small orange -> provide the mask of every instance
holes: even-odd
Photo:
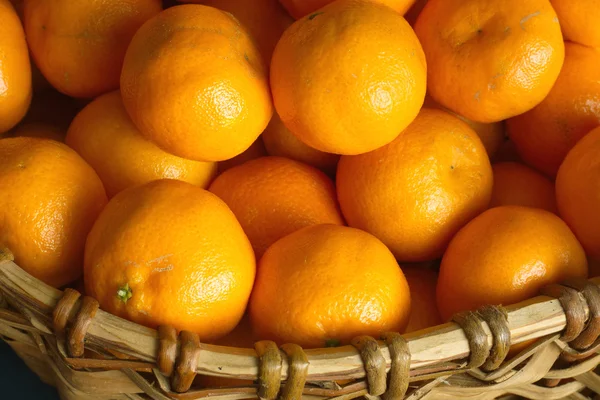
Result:
[[[353,337],[360,335],[372,335],[378,338],[380,333],[390,331],[402,331],[408,322],[410,310],[410,293],[405,277],[393,256],[383,243],[370,234],[353,228],[325,224],[307,227],[280,239],[269,248],[259,263],[256,280],[249,307],[252,326],[257,337],[273,340],[280,344],[291,342],[309,348],[323,347],[335,344],[348,344]]]
[[[566,40],[568,40],[592,47],[600,47],[600,27],[597,25],[600,20],[600,2],[597,0],[550,0],[551,3],[558,16],[563,34]]]
[[[24,18],[28,44],[36,64],[49,82],[61,92],[73,97],[92,98],[119,87],[119,78],[126,49],[135,32],[145,21],[158,13],[162,8],[161,0],[92,0],[82,1],[62,0],[25,0],[24,9]]]
[[[556,181],[556,192],[558,208],[561,216],[573,230],[588,254],[591,258],[600,259],[600,157],[600,126],[591,131],[573,147],[560,167]]]
[[[121,88],[124,104],[130,116],[143,135],[168,152],[181,157],[199,161],[220,161],[232,158],[246,150],[258,137],[267,125],[272,115],[272,105],[267,76],[260,53],[247,32],[231,14],[206,6],[195,4],[186,4],[165,10],[142,26],[135,35],[127,51],[121,78]]]
[[[437,288],[437,304],[443,320],[449,320],[453,314],[466,310],[473,310],[486,304],[499,305],[507,305],[523,301],[536,295],[543,286],[570,278],[586,278],[588,273],[587,262],[583,249],[567,225],[557,216],[544,210],[519,206],[503,206],[488,210],[470,222],[453,238],[442,260]]]
[[[80,154],[96,171],[103,182],[109,198],[129,187],[163,178],[182,180],[204,188],[208,186],[216,174],[217,164],[210,162],[200,162],[180,158],[165,152],[143,137],[130,119],[123,105],[120,93],[116,91],[98,97],[82,110],[74,119],[67,133],[66,143]]]
[[[16,262],[30,274],[50,285],[60,287],[81,277],[85,239],[95,220],[107,201],[102,183],[94,171],[77,153],[61,143],[46,139],[20,137],[0,139],[0,249],[7,249],[13,253]]]
[[[7,0],[0,0],[0,45],[0,135],[10,130],[24,117],[30,104],[32,93],[32,78],[28,51],[22,24],[11,3]]]
[[[64,142],[65,138],[66,132],[59,127],[47,124],[37,123],[22,123],[17,126],[12,132],[12,137],[20,137],[18,136],[29,137],[42,138],[54,140],[60,142]]]
[[[310,14],[315,12],[333,1],[334,0],[279,0],[286,9],[295,19],[299,19]],[[370,0],[390,7],[402,15],[411,7],[415,0]]]
[[[507,121],[508,134],[525,162],[551,177],[555,177],[559,167],[570,149],[589,131],[600,124],[600,54],[600,50],[587,47],[573,43],[565,43],[566,54],[564,65],[554,86],[547,97],[534,109]]]
[[[230,159],[222,161],[218,163],[218,172],[221,173],[227,170],[236,166],[241,165],[248,161],[262,157],[266,156],[268,155],[264,145],[262,135],[260,135],[251,146],[242,153]]]
[[[251,4],[246,0],[180,0],[181,2],[202,4],[214,7],[230,13],[238,19],[256,41],[259,49],[264,59],[266,65],[270,64],[272,54],[277,43],[284,31],[293,23],[293,19],[288,15],[281,5],[278,0],[253,0]]]
[[[506,162],[502,163],[497,163],[492,166],[494,182],[490,207],[494,207],[508,205],[517,205],[538,208],[557,213],[556,201],[554,183],[546,177],[538,172],[522,164],[514,162]]]
[[[262,135],[267,152],[271,155],[285,157],[299,161],[318,168],[331,175],[335,174],[335,170],[339,159],[339,155],[319,151],[305,144],[286,128],[276,112]]]
[[[505,140],[504,126],[503,122],[487,123],[476,122],[455,113],[439,104],[428,95],[426,95],[424,105],[424,107],[441,109],[455,115],[460,119],[467,123],[477,134],[481,140],[490,158],[494,157],[496,153],[504,142]]]
[[[334,185],[330,178],[315,168],[296,161],[280,157],[264,157],[250,161],[226,171],[216,178],[209,190],[217,195],[231,208],[248,236],[258,258],[260,258],[266,249],[277,240],[305,226],[326,223],[342,225],[344,224],[336,199]]]
[[[477,135],[467,124],[449,113],[439,110],[423,108],[415,120],[398,138],[388,145],[369,153],[355,156],[342,156],[338,166],[336,181],[338,197],[343,214],[349,225],[372,233],[386,244],[400,262],[415,262],[431,260],[441,257],[449,241],[460,228],[488,207],[492,190],[492,170],[484,147]]]
[[[422,44],[428,64],[428,90],[433,98],[446,107],[471,120],[481,122],[496,122],[522,113],[529,110],[541,102],[549,92],[557,78],[564,59],[564,45],[557,17],[548,0],[429,0],[420,14],[415,25],[415,30]]]
[[[175,180],[158,180],[124,190],[112,198],[94,225],[88,237],[85,250],[84,279],[87,294],[97,299],[103,309],[113,314],[147,326],[171,325],[178,330],[188,330],[198,333],[203,341],[214,340],[232,331],[243,316],[253,284],[255,272],[255,259],[249,242],[235,217],[225,204],[210,192],[189,183]]]
[[[405,333],[417,331],[441,324],[442,322],[436,303],[436,289],[438,274],[432,269],[421,267],[409,267],[403,266],[402,269],[409,286],[411,299],[411,311],[409,321]]]
[[[364,0],[339,0],[328,5],[311,15],[295,22],[283,35],[276,47],[271,64],[271,85],[276,110],[286,127],[306,144],[320,151],[338,154],[358,154],[373,150],[390,142],[416,117],[424,99],[426,87],[426,71],[425,58],[416,36],[406,21],[390,8],[377,3]]]

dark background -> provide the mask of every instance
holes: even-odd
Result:
[[[27,367],[21,360],[5,342],[0,339],[0,398],[5,399],[38,400],[59,400],[58,394],[54,388],[45,384],[32,372]]]

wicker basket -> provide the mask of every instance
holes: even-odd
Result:
[[[455,316],[454,322],[404,336],[392,333],[383,335],[381,342],[367,336],[356,338],[351,346],[303,351],[298,345],[285,345],[280,348],[270,341],[257,342],[254,349],[237,349],[200,343],[196,334],[188,332],[177,333],[171,328],[149,329],[99,310],[97,301],[70,289],[62,292],[46,285],[28,274],[11,261],[0,261],[0,335],[42,380],[57,387],[62,399],[92,400],[101,399],[194,399],[206,397],[231,400],[244,398],[281,399],[349,399],[358,397],[392,399],[491,399],[495,398],[568,399],[600,398],[600,378],[595,371],[600,361],[600,278],[584,281],[573,281],[545,288],[542,296],[505,308],[489,307]],[[196,374],[243,379],[254,382],[240,387],[204,388],[197,386]],[[528,342],[527,347],[517,355],[505,359],[510,344]]]

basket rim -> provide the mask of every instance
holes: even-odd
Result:
[[[445,364],[445,371],[455,371],[465,368],[464,359],[469,356],[469,342],[463,330],[455,323],[451,322],[404,335],[409,347],[411,356],[410,368],[412,377],[417,381],[421,373],[436,372],[435,364]],[[45,335],[56,336],[52,330],[52,312],[63,292],[48,285],[32,276],[11,260],[0,261],[0,293],[16,308],[30,320],[33,326]],[[146,365],[153,369],[156,365],[159,347],[158,334],[156,330],[121,318],[99,309],[87,329],[86,346],[103,346],[135,358],[141,366]],[[565,329],[567,318],[559,300],[543,295],[505,307],[508,313],[508,324],[512,338],[511,344],[516,344],[552,335],[554,339]],[[255,349],[223,346],[201,343],[195,370],[198,374],[239,379],[256,379],[259,375],[260,361]],[[343,379],[357,379],[365,377],[365,368],[359,352],[355,347],[349,345],[330,348],[305,349],[309,364],[307,380],[312,381],[333,381]],[[378,343],[389,371],[391,361],[388,346],[383,342]],[[286,358],[282,356],[281,380],[287,379],[289,364]],[[494,338],[487,323],[482,322],[490,346]],[[526,350],[527,354],[518,354],[520,359],[534,355],[535,348]],[[587,280],[600,287],[600,277]],[[589,319],[590,311],[586,304],[585,315]]]

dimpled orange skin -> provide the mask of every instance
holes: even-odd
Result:
[[[0,134],[5,133],[16,125],[25,115],[31,102],[32,90],[32,77],[27,45],[24,32],[19,18],[11,4],[8,0],[0,0],[0,45]]]
[[[214,8],[195,4],[187,4],[167,9],[149,21],[136,33],[126,54],[121,80],[121,90],[125,106],[130,116],[143,135],[168,152],[181,157],[199,161],[220,161],[232,158],[246,150],[258,137],[270,120],[273,111],[267,76],[260,53],[248,33],[232,15]]]
[[[546,98],[536,107],[528,112],[508,120],[507,125],[508,134],[515,144],[520,155],[526,163],[551,177],[555,177],[559,167],[570,149],[587,133],[600,124],[600,55],[600,50],[590,48],[574,43],[565,43],[566,54],[564,65],[556,83]]]
[[[203,341],[214,340],[230,332],[241,321],[253,284],[255,272],[255,258],[248,240],[234,215],[222,201],[206,190],[185,182],[174,180],[158,180],[122,191],[111,200],[96,222],[87,240],[85,255],[84,274],[86,292],[98,300],[102,309],[145,326],[172,325],[178,330],[188,330],[198,333]],[[125,285],[129,286],[132,296],[125,302],[116,293]]]
[[[411,298],[411,311],[409,321],[404,333],[408,333],[424,329],[441,324],[442,320],[437,309],[436,298],[437,272],[431,269],[420,267],[409,267],[403,266],[402,270],[409,285]]]
[[[248,236],[258,259],[262,256],[265,250],[277,240],[305,226],[327,223],[340,225],[344,224],[337,202],[334,183],[324,173],[313,167],[290,159],[270,156],[249,161],[240,166],[232,168],[218,176],[208,189],[218,196],[231,208]]]
[[[278,0],[253,0],[250,7],[248,0],[180,0],[180,2],[202,4],[214,7],[230,13],[240,21],[247,29],[251,35],[256,41],[259,49],[265,61],[265,65],[269,65],[273,51],[279,39],[283,33],[294,21],[283,8]]]
[[[600,20],[600,0],[550,0],[550,1],[558,16],[563,34],[566,40],[568,40],[592,47],[600,47],[600,27],[597,25]]]
[[[600,126],[591,131],[572,148],[559,169],[556,181],[556,193],[558,208],[561,216],[573,230],[585,249],[588,255],[592,258],[600,260],[600,211],[597,207],[600,203],[600,143]]]
[[[543,286],[572,278],[586,278],[588,273],[587,262],[583,249],[567,225],[557,216],[544,210],[518,206],[504,206],[491,209],[472,220],[453,238],[442,260],[437,288],[437,302],[442,318],[446,321],[459,311],[472,310],[487,304],[498,305],[509,305],[536,296]]]
[[[324,224],[304,228],[281,239],[270,247],[260,261],[254,290],[250,301],[249,312],[254,332],[258,338],[274,340],[279,344],[291,342],[307,348],[324,348],[327,340],[336,340],[346,345],[354,337],[360,335],[370,335],[378,337],[380,333],[390,331],[403,331],[408,321],[411,303],[409,290],[405,277],[390,251],[378,239],[367,233],[353,228]]]
[[[81,277],[85,239],[95,220],[107,201],[102,183],[94,171],[77,153],[61,143],[46,139],[19,137],[0,140],[0,249],[7,248],[14,254],[15,262],[26,271],[35,277],[54,287],[60,287]]]
[[[425,58],[416,36],[406,21],[389,7],[364,0],[340,0],[326,6],[314,14],[297,21],[285,32],[276,47],[271,64],[271,86],[276,110],[286,127],[307,145],[324,152],[339,154],[358,154],[373,150],[390,142],[416,117],[424,99],[426,87],[426,69]]]
[[[305,144],[287,129],[277,114],[275,112],[272,118],[262,135],[265,146],[269,155],[285,157],[311,165],[331,175],[334,175],[340,156],[335,154],[322,152],[311,147]]]
[[[494,177],[494,183],[490,208],[505,205],[516,205],[539,208],[552,212],[556,214],[557,210],[554,183],[545,176],[529,167],[519,163],[513,162],[505,162],[503,163],[497,163],[492,166]]]
[[[386,244],[400,262],[415,262],[432,260],[441,257],[450,239],[461,227],[488,207],[492,190],[492,171],[484,146],[473,130],[465,123],[456,117],[444,111],[424,108],[411,125],[392,143],[372,152],[356,156],[342,156],[338,165],[336,181],[338,197],[343,214],[349,225],[372,233]]]
[[[441,109],[455,115],[470,126],[480,138],[490,158],[494,157],[497,152],[505,140],[505,130],[503,122],[487,123],[483,123],[470,120],[442,106],[434,100],[428,95],[426,95],[424,105],[424,107]]]
[[[322,8],[334,0],[280,0],[280,2],[295,19],[299,19]],[[390,7],[401,14],[405,14],[415,1],[416,0],[371,0],[373,1]]]
[[[123,105],[120,93],[116,91],[98,97],[82,110],[74,119],[67,133],[66,143],[80,154],[97,172],[104,184],[109,198],[129,187],[159,179],[176,179],[188,182],[206,189],[216,174],[217,164],[210,162],[200,162],[180,158],[165,152],[143,137],[130,119]]]
[[[429,0],[417,19],[415,30],[423,46],[428,65],[428,89],[433,98],[444,106],[469,119],[480,122],[496,122],[528,111],[544,99],[556,80],[564,59],[564,45],[556,14],[547,0]]]
[[[28,43],[33,57],[40,70],[49,82],[61,92],[73,97],[92,98],[112,90],[118,89],[121,69],[128,44],[136,31],[145,21],[160,12],[163,4],[158,0],[89,0],[85,1],[59,0],[25,0],[24,9],[24,19]]]

